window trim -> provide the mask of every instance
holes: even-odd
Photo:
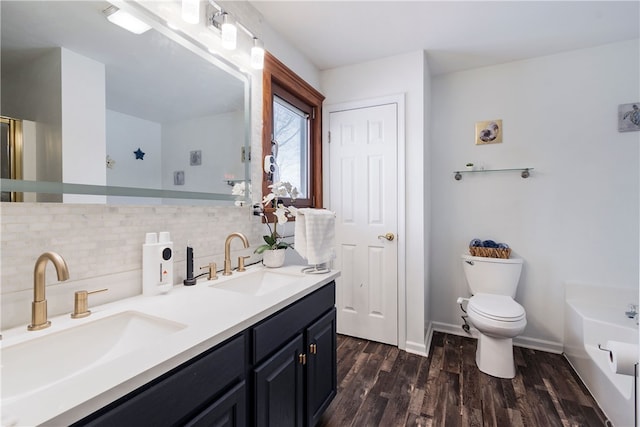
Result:
[[[309,162],[310,171],[309,176],[309,199],[296,199],[295,207],[310,207],[323,208],[322,173],[322,103],[325,97],[319,92],[267,51],[265,57],[263,73],[263,117],[262,140],[262,158],[260,164],[266,155],[271,154],[271,143],[273,131],[273,102],[274,86],[280,87],[312,107],[309,131],[309,139],[310,143],[309,152],[310,157]],[[262,194],[266,195],[271,191],[268,187],[271,183],[266,173],[262,169]],[[291,204],[290,200],[284,199],[284,204]]]

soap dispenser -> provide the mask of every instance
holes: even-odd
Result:
[[[173,254],[172,245],[169,232],[160,232],[159,236],[155,233],[147,233],[143,247],[143,295],[148,296],[156,295],[170,291],[173,285]]]

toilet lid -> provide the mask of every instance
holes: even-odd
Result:
[[[524,308],[510,297],[501,295],[487,294],[477,294],[469,299],[468,310],[472,310],[480,315],[491,319],[505,321],[519,321],[525,317],[525,312]]]

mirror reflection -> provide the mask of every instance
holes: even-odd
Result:
[[[248,81],[240,72],[234,75],[216,66],[208,54],[188,48],[152,28],[140,34],[134,34],[108,21],[104,12],[112,5],[102,1],[1,1],[1,69],[2,83],[0,116],[21,122],[22,179],[26,180],[213,193],[231,195],[230,182],[244,179],[248,168],[243,153],[247,132],[246,128]],[[63,195],[35,195],[25,193],[25,201],[62,201]],[[107,202],[150,203],[146,200],[106,196]],[[3,143],[3,160],[9,156]],[[9,171],[1,178],[15,178]]]

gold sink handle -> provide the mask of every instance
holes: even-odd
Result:
[[[237,270],[238,272],[242,272],[246,271],[245,264],[245,259],[247,259],[251,257],[249,256],[239,256],[238,259],[238,265]]]
[[[208,270],[208,280],[216,280],[218,279],[217,272],[217,267],[215,262],[212,262],[207,265],[199,268],[202,270]]]
[[[91,294],[107,291],[109,289],[105,289],[97,290],[89,292],[85,290],[76,291],[74,295],[74,311],[70,316],[75,319],[78,318],[83,318],[88,316],[92,313],[88,308],[88,295]]]

